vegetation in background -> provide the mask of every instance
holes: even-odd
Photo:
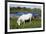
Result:
[[[16,7],[10,7],[10,13],[21,12],[27,12],[38,13],[40,16],[41,14],[41,9],[39,8],[32,8],[34,9],[23,7],[24,8],[18,7],[14,8]]]

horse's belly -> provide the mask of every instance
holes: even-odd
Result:
[[[29,18],[30,17],[25,17],[25,20],[28,20]]]
[[[24,20],[28,20],[30,17],[26,15],[24,15],[20,17],[22,21],[23,20],[24,22]]]

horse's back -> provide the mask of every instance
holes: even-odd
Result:
[[[31,15],[25,14],[21,16],[20,15],[20,19],[24,19],[25,20],[29,19]]]

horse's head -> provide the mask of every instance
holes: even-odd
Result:
[[[17,22],[19,26],[20,24],[20,20],[18,18]]]

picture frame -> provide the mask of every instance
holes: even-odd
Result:
[[[26,1],[5,1],[5,33],[25,33],[25,32],[42,32],[42,31],[45,31],[45,3],[44,2],[26,2]],[[34,6],[34,7],[31,7],[33,9],[33,8],[40,8],[41,7],[41,16],[42,16],[41,19],[42,22],[41,22],[41,25],[40,28],[36,28],[36,29],[35,28],[33,29],[33,28],[30,28],[30,29],[28,28],[27,29],[21,29],[21,28],[20,29],[15,29],[13,28],[14,30],[12,30],[12,26],[11,29],[8,28],[11,26],[9,25],[10,22],[9,22],[9,16],[12,16],[10,15],[12,12],[10,12],[11,11],[11,9],[9,10],[9,8],[14,7],[16,8],[16,7],[19,7],[20,11],[21,9],[20,9],[20,6],[21,8],[26,7],[26,8],[31,8],[27,6]],[[25,11],[22,9],[22,11]],[[18,11],[18,9],[16,11]],[[39,26],[36,26],[39,27]],[[18,6],[18,5],[20,5]],[[24,5],[26,5],[24,6]],[[36,7],[36,6],[38,6]],[[39,7],[39,6],[41,6]],[[16,4],[16,5],[15,4]],[[15,6],[14,5],[15,5]],[[21,6],[22,6],[22,7]],[[14,12],[13,13],[14,13]],[[21,12],[20,12],[21,13]],[[30,12],[29,12],[30,13]],[[22,27],[23,28],[23,27]],[[41,29],[40,29],[41,28]]]

